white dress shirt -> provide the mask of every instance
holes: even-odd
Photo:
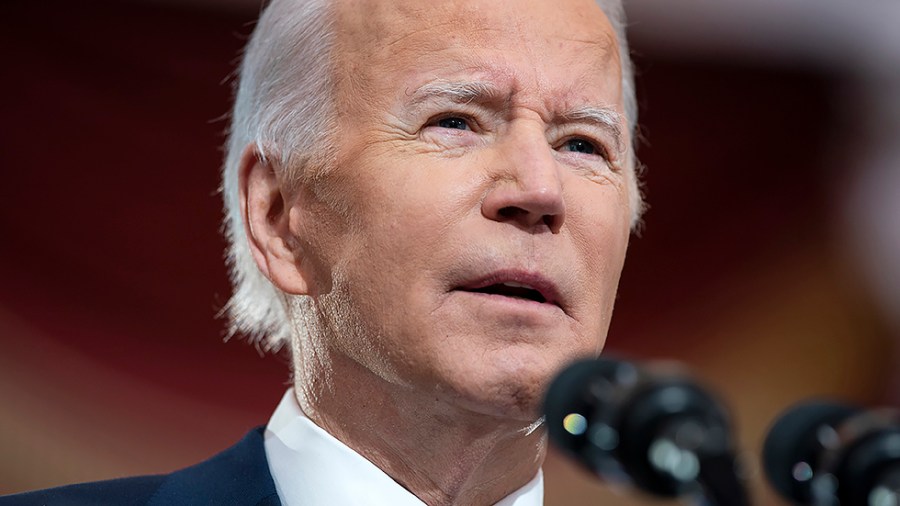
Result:
[[[264,444],[270,471],[283,506],[425,506],[423,502],[396,482],[375,465],[312,422],[301,410],[292,389],[286,392],[271,418],[265,431]],[[540,470],[531,481],[500,501],[495,506],[541,506],[543,502],[543,478]]]

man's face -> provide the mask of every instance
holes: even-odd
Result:
[[[477,412],[531,420],[537,413],[543,388],[555,372],[573,358],[597,354],[604,343],[629,236],[630,212],[626,147],[630,141],[624,119],[617,48],[612,28],[594,0],[409,2],[401,1],[345,1],[338,10],[336,164],[300,193],[291,212],[291,230],[301,241],[304,258],[314,271],[313,295],[331,350],[348,357],[389,382]]]

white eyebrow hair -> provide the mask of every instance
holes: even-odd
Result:
[[[504,93],[490,82],[476,81],[456,82],[446,81],[438,81],[424,84],[411,93],[411,105],[416,106],[431,99],[438,98],[448,99],[458,104],[467,104],[475,101],[488,102],[505,99]],[[559,119],[568,122],[578,122],[592,125],[608,132],[613,136],[617,153],[623,152],[624,143],[622,130],[619,124],[623,116],[611,107],[593,106],[584,106],[558,115]]]
[[[425,101],[435,98],[446,98],[456,103],[465,104],[475,101],[493,101],[501,98],[503,94],[497,87],[488,82],[475,81],[469,82],[459,82],[439,81],[425,84],[411,93],[412,99],[412,105],[418,105]]]
[[[587,123],[607,131],[614,137],[617,152],[621,154],[624,142],[622,130],[620,126],[622,119],[622,115],[612,108],[608,107],[587,106],[572,110],[560,115],[560,118],[566,121],[575,122]]]

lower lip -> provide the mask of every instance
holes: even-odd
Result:
[[[483,304],[488,304],[499,309],[504,308],[511,311],[534,313],[534,312],[559,314],[563,313],[562,309],[556,304],[545,302],[540,302],[523,298],[512,297],[496,294],[477,292],[462,290],[455,290],[455,292],[473,297],[478,300]]]

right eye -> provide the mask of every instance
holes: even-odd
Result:
[[[442,118],[434,122],[435,126],[442,128],[457,130],[472,130],[467,119],[461,117],[455,116],[451,116]]]

